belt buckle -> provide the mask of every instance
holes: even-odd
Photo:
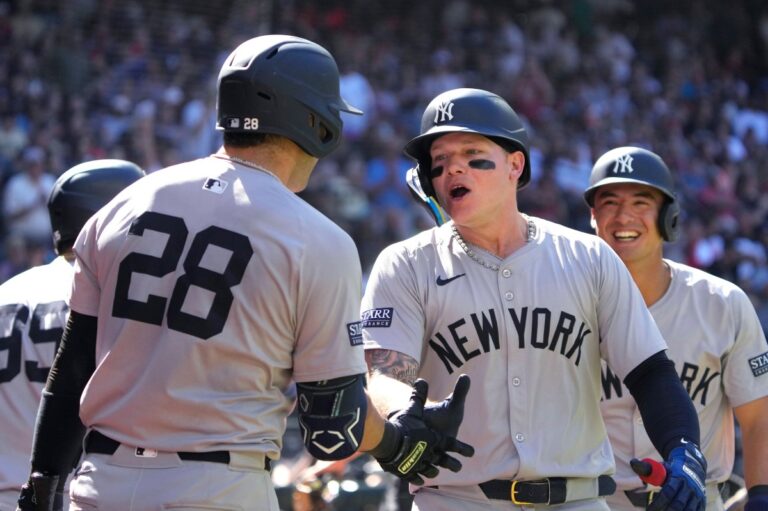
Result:
[[[517,500],[516,495],[516,487],[519,481],[517,480],[513,480],[511,486],[510,497],[513,504],[521,506],[526,505],[535,504],[532,502]],[[548,492],[547,500],[546,504],[549,505],[549,501],[551,500],[551,492],[550,481],[547,477],[547,479],[543,479],[547,482]]]

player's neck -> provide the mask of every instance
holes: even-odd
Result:
[[[515,211],[509,222],[504,223],[499,221],[489,222],[482,225],[478,224],[456,225],[457,230],[465,242],[469,243],[501,258],[505,258],[528,242],[530,237],[528,219],[520,213]]]
[[[294,192],[299,191],[304,187],[315,161],[294,144],[286,139],[281,138],[274,138],[275,142],[267,143],[249,147],[238,147],[226,146],[221,148],[217,154],[231,159],[245,165],[268,171],[280,180],[283,184]]]
[[[653,258],[626,264],[629,270],[644,299],[646,306],[650,307],[661,299],[667,291],[671,282],[672,277],[670,268],[661,257],[657,258]]]

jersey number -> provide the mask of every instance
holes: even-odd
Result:
[[[0,383],[8,382],[15,378],[21,371],[22,345],[23,328],[29,319],[29,310],[27,306],[18,304],[0,305],[0,327],[4,333],[10,331],[8,335],[0,337],[0,353],[7,352],[6,358],[6,367],[0,370]],[[57,349],[63,332],[63,325],[50,328],[42,328],[44,317],[53,314],[65,319],[68,308],[66,302],[61,301],[42,304],[38,304],[33,312],[29,329],[29,338],[33,344],[55,343],[54,354]],[[41,366],[35,361],[27,360],[24,366],[26,376],[30,382],[45,383],[50,367],[46,366]]]
[[[167,317],[168,328],[203,339],[207,339],[221,332],[225,324],[234,298],[230,288],[240,283],[253,252],[249,239],[244,235],[215,226],[211,226],[197,233],[183,262],[184,273],[177,278],[169,300],[167,297],[150,294],[145,302],[129,298],[129,291],[132,275],[136,273],[161,278],[176,270],[181,257],[188,234],[188,230],[182,218],[155,212],[145,212],[132,223],[129,231],[132,235],[143,236],[146,230],[165,234],[169,237],[160,257],[134,252],[129,254],[120,262],[112,312],[113,316],[158,325]],[[182,310],[187,294],[192,285],[213,293],[213,300],[206,317],[195,316]],[[229,251],[231,255],[223,272],[219,273],[200,265],[210,245]]]

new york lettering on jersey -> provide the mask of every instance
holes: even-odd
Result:
[[[576,316],[563,311],[555,312],[543,307],[535,308],[523,307],[519,309],[509,308],[504,312],[497,313],[495,309],[475,312],[450,322],[432,335],[428,342],[429,347],[445,365],[447,372],[451,374],[469,360],[477,356],[500,349],[500,334],[498,314],[508,313],[513,323],[517,339],[511,339],[512,346],[521,349],[531,348],[550,351],[566,357],[578,366],[581,360],[582,346],[591,329],[582,321],[577,321]]]
[[[684,362],[681,364],[676,363],[676,369],[684,386],[695,405],[703,407],[707,405],[714,393],[718,391],[721,379],[721,368],[709,366],[704,362],[697,363],[689,362]],[[629,396],[629,392],[618,377],[613,373],[607,365],[603,363],[601,379],[602,383],[602,400],[616,399]]]

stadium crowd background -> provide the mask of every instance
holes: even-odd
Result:
[[[674,171],[684,213],[681,239],[668,246],[667,255],[737,283],[751,295],[764,327],[768,326],[768,3],[761,0],[561,0],[472,1],[466,0],[240,0],[0,0],[0,281],[53,257],[45,200],[56,176],[78,162],[111,156],[134,161],[150,172],[177,162],[209,155],[219,147],[220,135],[214,130],[216,74],[227,52],[243,39],[270,32],[293,34],[315,40],[333,52],[343,73],[343,95],[367,115],[346,117],[344,141],[339,151],[321,161],[303,197],[341,225],[356,240],[365,272],[383,247],[432,225],[431,219],[410,197],[403,178],[411,163],[400,150],[418,130],[421,112],[431,98],[443,90],[461,86],[486,88],[504,96],[527,122],[531,136],[532,182],[520,195],[522,211],[591,232],[582,195],[594,159],[612,146],[638,144],[658,152]]]

